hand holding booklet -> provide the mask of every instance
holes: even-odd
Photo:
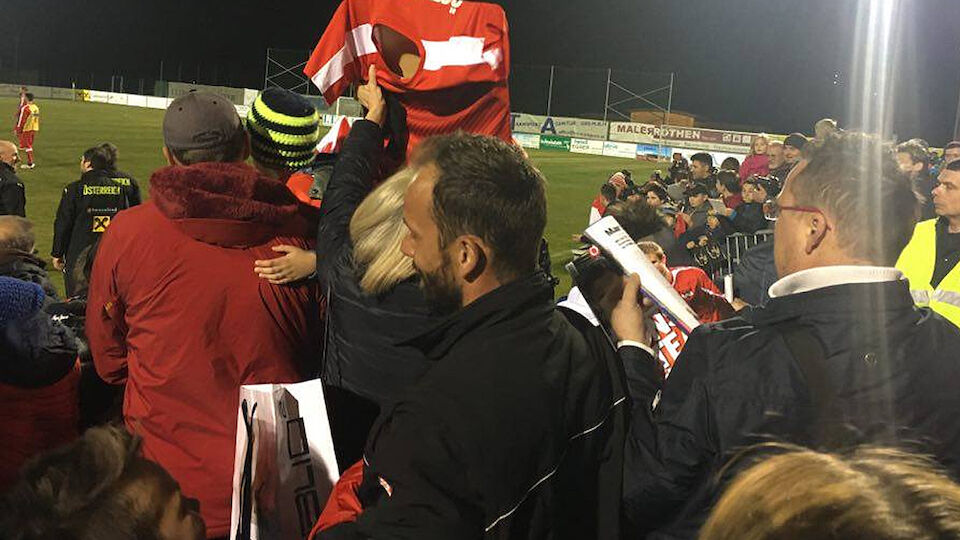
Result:
[[[671,285],[649,261],[633,240],[612,216],[606,216],[585,230],[585,236],[601,250],[603,254],[619,268],[623,275],[639,274],[643,294],[654,302],[662,312],[687,334],[693,331],[700,323],[695,313]]]

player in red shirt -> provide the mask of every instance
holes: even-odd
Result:
[[[27,159],[27,163],[20,166],[24,169],[33,169],[35,165],[33,158],[33,145],[35,134],[40,130],[40,111],[38,106],[34,102],[34,96],[30,93],[24,93],[21,99],[22,103],[15,131],[18,137],[20,149],[26,153]]]
[[[668,268],[666,257],[661,247],[654,242],[638,242],[638,246],[647,256],[649,261],[654,265],[694,311],[701,323],[718,322],[734,315],[735,311],[719,289],[702,269],[694,267],[682,267]]]
[[[16,111],[13,116],[13,121],[14,131],[16,131],[17,124],[18,124],[22,107],[26,104],[26,99],[25,94],[28,92],[27,87],[21,85],[19,92],[19,102]]]
[[[666,257],[661,247],[653,241],[638,242],[638,247],[645,253],[650,263],[654,265],[694,311],[702,323],[717,322],[733,316],[736,311],[702,269],[693,267],[684,267],[668,268]],[[655,345],[665,376],[669,376],[673,366],[685,345],[688,337],[669,317],[660,312],[652,313],[652,320],[656,335]]]

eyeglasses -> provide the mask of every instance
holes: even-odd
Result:
[[[792,211],[817,214],[821,216],[826,224],[825,232],[831,230],[829,223],[821,210],[813,207],[789,206],[781,206],[775,199],[770,199],[764,203],[763,207],[764,215],[768,220],[775,221],[780,217],[782,211]]]

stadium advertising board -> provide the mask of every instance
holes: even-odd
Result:
[[[658,135],[665,141],[671,142],[673,146],[677,146],[689,148],[694,148],[705,151],[714,151],[736,153],[748,153],[754,138],[756,134],[749,133],[682,127],[665,125],[660,128]]]
[[[548,135],[540,135],[540,149],[549,150],[555,150],[570,151],[571,147],[571,139],[568,137]]]
[[[521,133],[514,133],[513,136],[514,140],[523,148],[538,149],[540,148],[541,140],[540,135],[536,135]]]
[[[633,143],[627,143],[608,141],[603,144],[603,156],[616,157],[633,159],[637,159],[637,145]]]
[[[654,144],[637,144],[636,151],[637,157],[643,159],[656,159],[658,156],[662,158],[670,158],[673,152],[673,148],[666,146],[661,146]]]
[[[655,125],[629,122],[612,122],[610,125],[609,137],[610,141],[654,144],[659,134],[659,127]]]
[[[511,128],[514,133],[524,133],[605,140],[608,134],[608,125],[606,121],[576,118],[539,116],[521,113],[511,113]]]
[[[213,93],[224,96],[236,105],[250,105],[257,94],[254,90],[249,92],[246,89],[184,83],[174,82],[170,82],[168,86],[168,97],[176,99],[194,90]],[[249,102],[245,101],[250,98]],[[252,92],[252,99],[250,96]]]
[[[574,153],[594,155],[598,156],[603,155],[604,142],[603,141],[575,138],[571,139],[570,152]]]

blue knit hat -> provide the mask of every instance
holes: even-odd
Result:
[[[41,309],[45,295],[41,286],[32,282],[28,282],[9,277],[0,276],[0,326],[29,317]]]

